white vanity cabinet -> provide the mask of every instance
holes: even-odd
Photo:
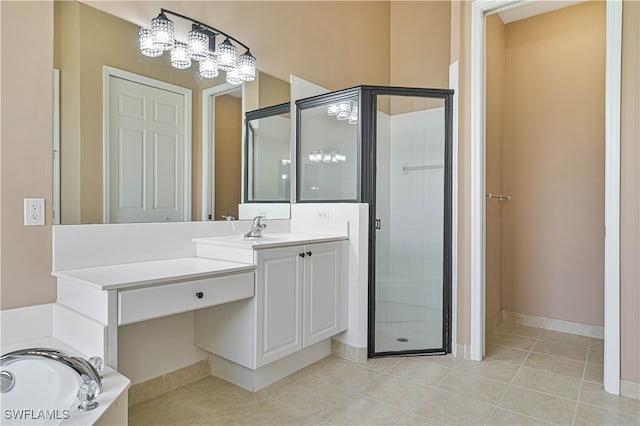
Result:
[[[340,332],[340,248],[338,242],[330,242],[257,251],[256,296],[256,368],[335,335]]]
[[[254,250],[254,262],[256,266],[256,289],[254,298],[220,307],[199,310],[195,314],[195,325],[196,345],[225,359],[254,370],[303,350],[346,330],[346,292],[342,278],[341,241],[333,241]]]

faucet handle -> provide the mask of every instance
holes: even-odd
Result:
[[[102,376],[103,366],[104,368],[104,363],[102,358],[98,356],[93,356],[88,359],[89,364],[91,364],[99,375]]]
[[[80,387],[78,391],[77,396],[80,401],[80,405],[76,408],[81,411],[88,411],[93,409],[98,406],[98,402],[95,400],[98,395],[100,391],[98,384],[93,380],[84,380]]]

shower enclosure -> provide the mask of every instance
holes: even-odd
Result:
[[[369,324],[368,357],[415,354],[443,354],[451,351],[451,120],[452,90],[369,86],[361,86],[297,101],[297,145],[296,202],[360,202],[369,204]]]

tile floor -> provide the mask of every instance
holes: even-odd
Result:
[[[356,364],[330,356],[256,393],[250,393],[217,378],[209,377],[129,408],[129,425],[200,425],[253,424],[284,425],[371,425],[396,424],[400,425],[443,424],[504,425],[553,424],[568,425],[640,425],[640,401],[606,394],[602,388],[603,340],[504,323],[488,339],[487,359],[481,363],[462,360],[448,356],[374,359],[365,364]]]

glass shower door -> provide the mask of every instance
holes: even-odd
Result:
[[[397,354],[439,353],[450,352],[450,280],[449,261],[450,239],[450,204],[449,139],[446,98],[403,94],[386,94],[376,93],[375,129],[376,151],[375,171],[374,236],[375,264],[372,297],[372,307],[369,355],[374,356]]]

